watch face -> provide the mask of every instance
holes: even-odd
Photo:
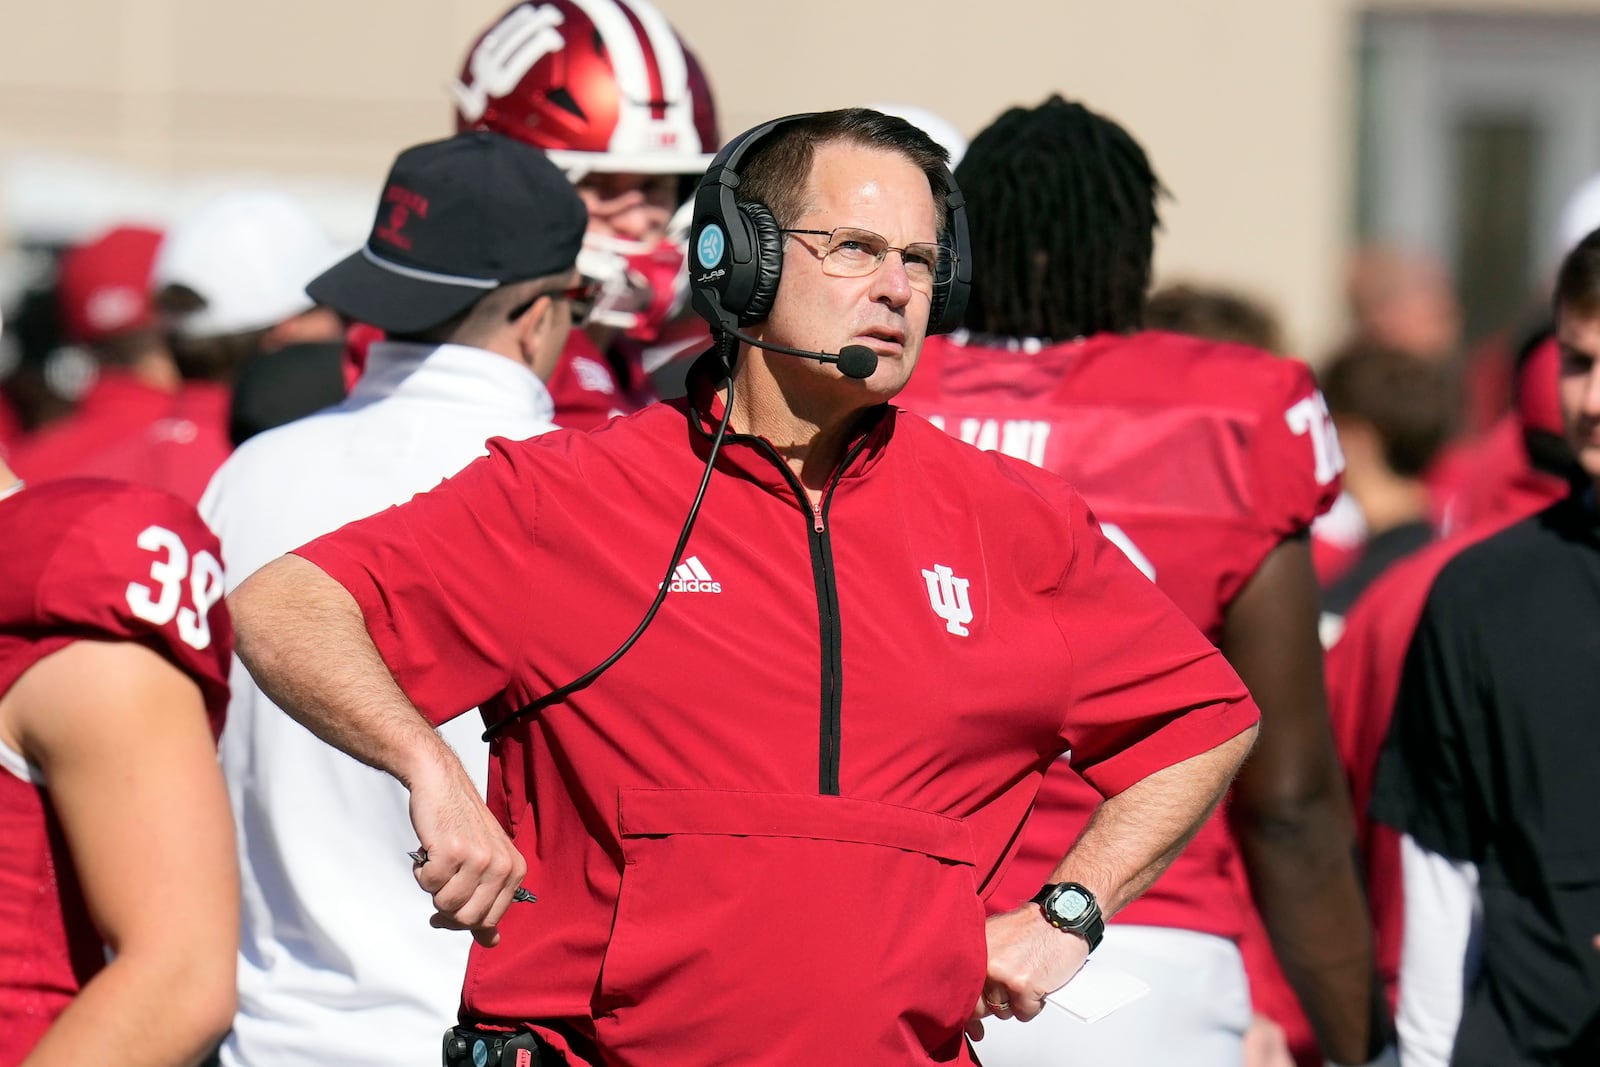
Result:
[[[1063,922],[1074,922],[1083,916],[1088,909],[1089,899],[1081,892],[1075,889],[1067,889],[1058,895],[1052,903],[1052,909]]]

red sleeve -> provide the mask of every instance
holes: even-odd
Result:
[[[1394,567],[1364,593],[1346,619],[1346,628],[1324,659],[1330,723],[1349,784],[1357,822],[1357,837],[1374,935],[1375,962],[1392,1006],[1395,1002],[1403,937],[1404,901],[1397,833],[1369,818],[1369,805],[1378,757],[1389,727],[1404,658],[1436,566],[1428,564],[1418,571],[1415,556]],[[1408,575],[1424,576],[1422,582],[1414,584]]]
[[[35,514],[34,519],[51,528],[52,550],[40,571],[35,600],[37,623],[45,632],[138,641],[154,649],[195,680],[203,692],[214,731],[219,735],[226,709],[233,642],[231,623],[223,596],[225,584],[219,543],[191,506],[161,491],[85,480],[56,498],[73,512],[69,522],[53,523],[50,514]],[[25,491],[44,493],[50,486]]]
[[[1072,659],[1067,716],[1061,738],[1071,750],[1073,767],[1105,796],[1115,795],[1152,773],[1213,748],[1258,722],[1259,712],[1238,677],[1219,652],[1123,552],[1102,535],[1083,501],[1073,492],[1066,517],[1075,533],[1073,555],[1055,599],[1056,620]]]
[[[1368,588],[1348,614],[1343,634],[1326,655],[1325,670],[1330,722],[1350,786],[1374,932],[1376,963],[1392,1006],[1397,1003],[1400,960],[1404,929],[1404,901],[1398,833],[1371,818],[1369,809],[1379,757],[1390,728],[1407,653],[1435,577],[1456,553],[1505,524],[1493,524],[1473,533],[1435,544],[1395,565]]]
[[[1278,377],[1276,387],[1263,398],[1266,407],[1260,420],[1260,439],[1256,448],[1258,503],[1256,511],[1276,541],[1307,528],[1312,520],[1329,509],[1339,494],[1344,459],[1328,408],[1307,367],[1295,360],[1279,359],[1271,366]]]
[[[483,704],[505,689],[524,654],[529,608],[538,601],[536,534],[537,509],[531,480],[518,470],[517,443],[495,438],[488,454],[426,494],[343,527],[294,551],[343,585],[358,602],[378,651],[408,698],[436,725]]]

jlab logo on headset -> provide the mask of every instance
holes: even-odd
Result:
[[[697,255],[700,266],[704,269],[708,270],[716,266],[722,260],[726,244],[726,236],[722,228],[717,223],[710,223],[703,228],[697,242]]]

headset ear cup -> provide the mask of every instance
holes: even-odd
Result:
[[[765,205],[753,202],[739,204],[738,208],[749,222],[756,253],[754,282],[749,299],[740,316],[742,325],[749,325],[765,319],[771,309],[777,293],[783,265],[783,236],[776,219]]]
[[[950,254],[949,276],[936,286],[930,308],[928,331],[930,335],[954,332],[963,326],[972,286],[972,256],[964,196],[960,190],[953,173],[946,172],[948,192],[945,200],[947,223],[947,247]]]

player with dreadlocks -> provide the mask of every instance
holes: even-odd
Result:
[[[1011,108],[973,141],[957,172],[972,220],[974,284],[965,333],[930,339],[900,403],[980,448],[997,449],[1065,475],[1087,497],[1108,536],[1221,648],[1259,702],[1267,727],[1235,786],[1228,818],[1213,816],[1149,892],[1122,911],[1095,955],[1150,980],[1152,995],[1087,1029],[1051,1012],[1027,1024],[991,1021],[980,1052],[986,1065],[1116,1063],[1240,1065],[1252,1011],[1239,942],[1250,916],[1246,874],[1280,958],[1313,1021],[1323,1056],[1344,1064],[1392,1056],[1390,1019],[1374,984],[1370,929],[1352,856],[1353,825],[1328,726],[1317,633],[1318,603],[1305,530],[1336,496],[1343,461],[1322,400],[1305,365],[1244,346],[1141,329],[1162,187],[1139,143],[1117,124],[1077,104],[1053,96],[1035,109]],[[1052,854],[1089,824],[1097,797],[1065,761],[1052,768],[995,902],[1026,898],[1050,869]]]
[[[974,257],[986,270],[967,312],[968,323],[974,331],[1001,336],[1043,336],[1067,339],[1101,333],[1129,333],[1139,328],[1150,277],[1160,184],[1140,147],[1121,128],[1054,96],[1038,109],[1012,108],[981,134],[981,150],[961,168],[984,193],[973,231]]]

